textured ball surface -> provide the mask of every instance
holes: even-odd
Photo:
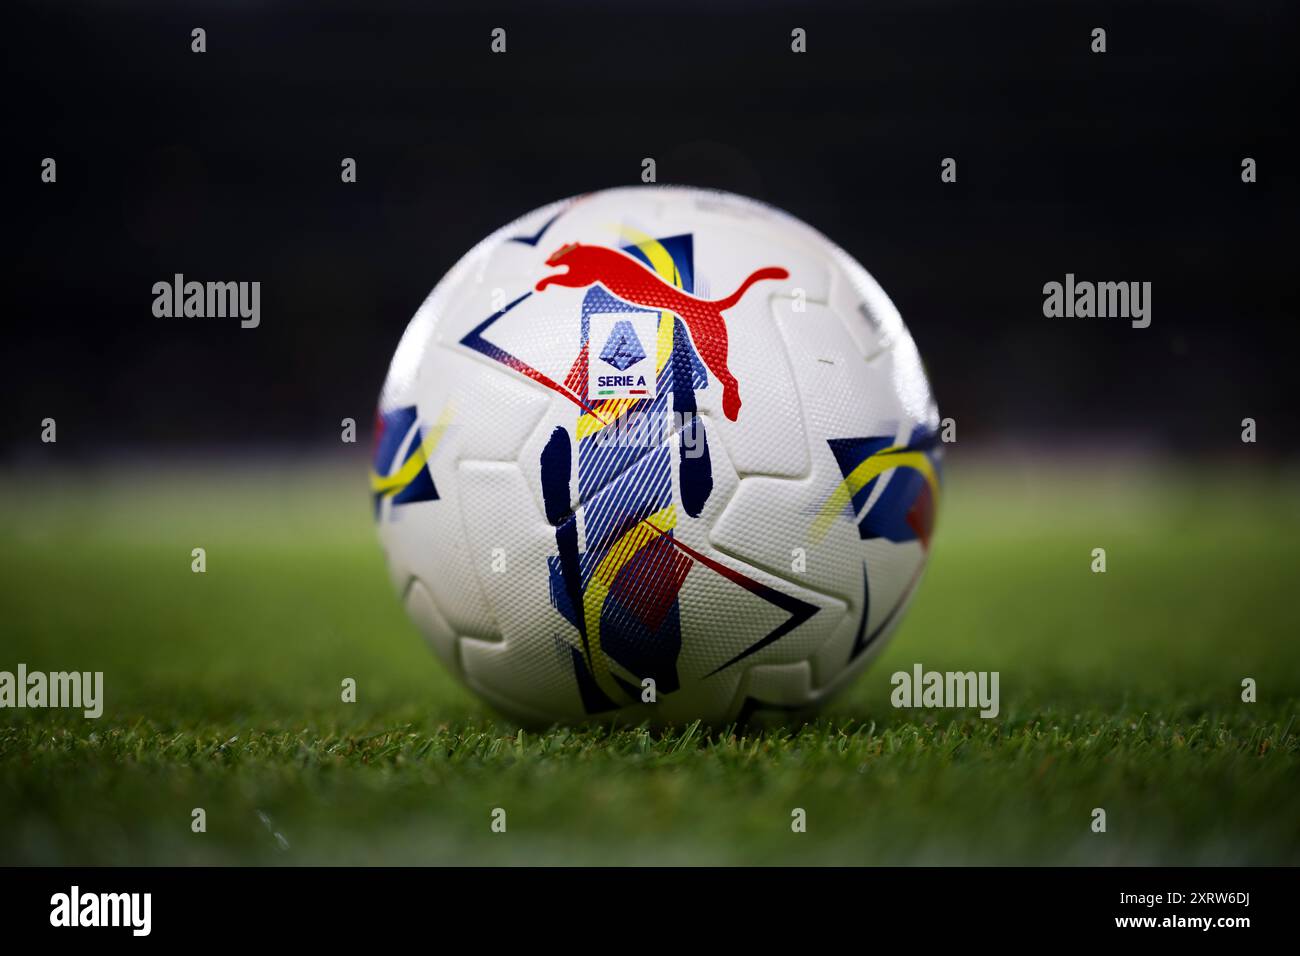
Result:
[[[455,265],[420,307],[398,346],[379,404],[371,481],[376,518],[391,574],[407,610],[447,668],[496,707],[529,723],[592,718],[678,723],[699,718],[716,725],[767,710],[802,710],[822,701],[865,667],[896,627],[925,567],[939,491],[938,414],[915,347],[894,305],[865,270],[818,231],[770,207],[729,194],[671,187],[633,187],[590,194],[541,208],[487,238]]]

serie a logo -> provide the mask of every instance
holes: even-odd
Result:
[[[645,387],[646,381],[645,376],[617,375],[603,375],[598,377],[598,388]]]

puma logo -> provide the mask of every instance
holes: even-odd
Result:
[[[542,292],[550,285],[574,288],[583,288],[598,283],[614,296],[632,304],[674,313],[682,319],[701,358],[723,387],[723,412],[729,420],[736,421],[741,404],[737,381],[727,367],[728,335],[722,312],[736,305],[750,286],[764,279],[782,280],[789,277],[788,270],[778,267],[767,267],[756,270],[731,295],[719,300],[707,300],[695,297],[666,282],[640,261],[621,251],[610,248],[573,243],[562,246],[545,261],[549,267],[567,267],[567,271],[540,279],[535,291]]]

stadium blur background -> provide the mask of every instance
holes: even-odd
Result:
[[[563,2],[527,12],[439,10],[436,4],[17,5],[7,61],[14,85],[4,172],[16,245],[7,262],[3,456],[9,463],[120,451],[335,445],[342,416],[368,423],[388,359],[407,320],[444,271],[486,234],[552,199],[640,180],[642,158],[654,157],[660,182],[721,187],[770,202],[817,227],[866,265],[898,305],[925,357],[943,412],[959,421],[961,440],[1029,442],[1048,450],[1082,440],[1147,452],[1237,453],[1243,416],[1261,424],[1252,459],[1290,454],[1300,433],[1290,408],[1296,178],[1289,145],[1296,111],[1295,8],[1285,4],[1016,5],[993,12],[974,2],[819,5],[790,12],[772,4],[659,4],[653,13],[614,12],[599,3]],[[227,320],[154,318],[152,286],[178,273],[192,279],[261,281],[263,322],[250,332]],[[1120,319],[1044,319],[1042,285],[1070,273],[1082,280],[1152,282],[1153,325],[1136,330]],[[58,449],[41,447],[38,423],[49,415],[60,422]],[[507,28],[508,53],[489,52],[492,27]],[[207,29],[208,53],[190,53],[190,29]],[[808,54],[790,52],[792,27],[808,30]],[[40,182],[40,160],[58,160],[58,184]],[[1108,29],[1107,53],[1090,53],[1093,27]],[[358,160],[358,183],[340,182],[342,158]],[[957,183],[940,182],[942,158],[958,160]],[[1258,161],[1258,183],[1241,182],[1242,158]]]
[[[0,154],[13,247],[6,258],[4,371],[0,384],[0,668],[104,670],[108,701],[101,721],[49,710],[0,713],[0,862],[868,862],[1276,863],[1300,860],[1300,647],[1294,640],[1294,579],[1300,563],[1300,428],[1294,415],[1296,15],[1295,5],[892,2],[881,4],[664,3],[639,12],[572,0],[523,9],[380,3],[23,3],[7,14],[7,148]],[[655,158],[659,182],[723,188],[768,201],[817,227],[865,265],[898,305],[924,357],[943,415],[956,419],[931,568],[893,646],[817,725],[751,737],[567,731],[520,737],[441,670],[392,595],[371,521],[365,478],[374,402],[403,327],[433,285],[475,242],[521,214],[560,197],[639,181],[643,158]],[[891,709],[888,674],[920,660],[926,668],[1001,671],[1000,720]],[[244,331],[236,318],[154,318],[152,286],[179,273],[198,281],[260,281],[261,327]],[[1123,318],[1044,318],[1043,284],[1077,279],[1152,283],[1152,326],[1136,330]],[[509,806],[512,840],[492,842],[487,812]],[[789,807],[809,808],[810,833],[790,844]],[[190,808],[204,806],[212,823],[205,839],[190,833]],[[1088,813],[1111,808],[1109,837],[1091,835]],[[358,703],[339,705],[340,675],[358,679]],[[1260,680],[1259,703],[1240,703],[1241,677]],[[1088,572],[1096,546],[1110,551],[1107,575]],[[358,444],[340,443],[341,419],[358,421]],[[190,573],[193,547],[207,548],[208,573]],[[508,53],[490,53],[491,29],[506,28]],[[807,54],[790,52],[792,28],[807,29]],[[1093,27],[1107,29],[1107,53],[1090,53]],[[358,182],[340,182],[342,158],[357,159]],[[207,53],[190,53],[192,28],[207,30]],[[57,159],[57,184],[39,181],[45,156]],[[957,183],[939,181],[944,157],[957,159]],[[1257,160],[1258,182],[1241,182],[1242,158]],[[57,444],[40,442],[44,418],[57,420]],[[1240,441],[1245,417],[1257,420],[1258,442]]]

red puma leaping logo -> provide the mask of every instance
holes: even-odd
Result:
[[[683,320],[699,355],[723,388],[723,412],[729,420],[736,420],[741,405],[737,381],[727,367],[728,335],[722,312],[736,305],[752,284],[765,279],[787,279],[790,273],[782,267],[766,267],[753,272],[731,296],[717,300],[700,299],[672,286],[635,258],[616,249],[572,243],[562,246],[545,261],[551,267],[567,266],[567,272],[542,278],[535,287],[539,293],[552,284],[566,287],[581,288],[598,283],[617,298],[636,305],[673,312]]]

